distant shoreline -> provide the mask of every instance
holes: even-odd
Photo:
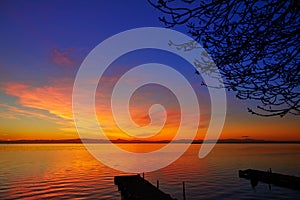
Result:
[[[63,140],[0,140],[0,144],[82,144],[82,140],[79,139],[67,139]],[[245,139],[222,139],[217,141],[218,144],[300,144],[300,141],[275,141],[267,140]],[[155,141],[135,140],[126,140],[118,139],[116,140],[111,140],[112,143],[119,144],[164,144],[169,143],[172,141],[166,140]],[[110,143],[106,140],[88,139],[83,139],[84,143],[97,144],[105,144]],[[206,144],[213,143],[216,141],[214,140],[205,141],[201,140],[195,140],[191,143],[194,144]],[[189,143],[192,141],[184,140],[176,140],[172,142],[178,144],[184,144]]]

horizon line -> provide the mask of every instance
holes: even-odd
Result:
[[[0,140],[0,144],[53,144],[57,143],[58,144],[67,143],[82,144],[83,142],[92,144],[95,143],[103,144],[108,143],[123,144],[121,143],[127,144],[125,143],[138,144],[153,144],[157,143],[157,144],[174,142],[180,144],[180,143],[184,143],[201,144],[217,142],[218,143],[226,143],[230,144],[235,143],[270,143],[293,143],[295,144],[300,143],[300,140],[270,140],[254,139],[250,138],[242,139],[231,138],[227,139],[218,139],[216,142],[216,139],[206,140],[200,139],[190,140],[186,139],[174,140],[175,141],[169,140],[154,140],[156,141],[149,140],[131,139],[133,140],[119,139],[121,138],[108,141],[104,139],[96,139],[88,138],[86,139],[75,138],[71,139],[28,139],[6,140]]]

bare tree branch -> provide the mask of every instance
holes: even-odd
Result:
[[[262,116],[284,116],[289,113],[295,115],[300,115],[300,67],[299,63],[300,57],[300,42],[299,38],[300,26],[300,1],[294,0],[285,0],[279,1],[267,0],[263,1],[255,0],[250,0],[240,1],[236,0],[226,1],[220,1],[212,0],[208,1],[184,0],[162,0],[156,1],[152,0],[148,0],[150,4],[160,11],[162,15],[159,19],[166,27],[171,28],[178,26],[186,26],[187,32],[198,42],[203,46],[213,59],[218,67],[221,74],[226,88],[235,92],[237,98],[243,100],[250,99],[258,101],[258,105],[256,109],[247,108],[250,113]],[[190,50],[197,47],[194,43],[180,44],[169,43],[180,50]],[[194,64],[201,72],[214,74],[214,72],[210,71],[196,58]]]

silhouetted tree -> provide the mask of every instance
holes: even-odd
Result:
[[[179,1],[173,0],[148,0],[150,4],[160,11],[162,15],[159,19],[168,28],[173,28],[182,25],[186,26],[188,33],[206,49],[218,67],[223,78],[224,84],[227,89],[236,92],[236,97],[240,99],[252,99],[258,101],[257,109],[247,109],[253,114],[264,116],[284,116],[289,113],[296,115],[300,115],[300,80],[299,51],[300,45],[299,38],[300,16],[299,12],[300,6],[300,1],[275,0],[256,1],[258,0],[246,0],[242,1],[238,0],[224,1],[211,0],[207,1],[183,0]],[[175,44],[184,48],[190,47],[194,48],[195,44]],[[203,71],[202,65],[195,58],[195,64],[198,69]]]

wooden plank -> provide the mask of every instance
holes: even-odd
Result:
[[[121,193],[122,199],[127,200],[174,200],[170,195],[163,192],[156,187],[154,186],[148,181],[144,179],[138,175],[131,175],[129,176],[115,176],[114,178],[114,182],[118,187],[118,189]]]
[[[239,177],[244,178],[252,180],[251,181],[252,186],[254,187],[260,182],[271,184],[278,186],[297,190],[300,190],[300,177],[293,176],[280,174],[278,173],[273,173],[270,168],[270,171],[263,171],[251,169],[246,169],[248,170],[239,170]]]

